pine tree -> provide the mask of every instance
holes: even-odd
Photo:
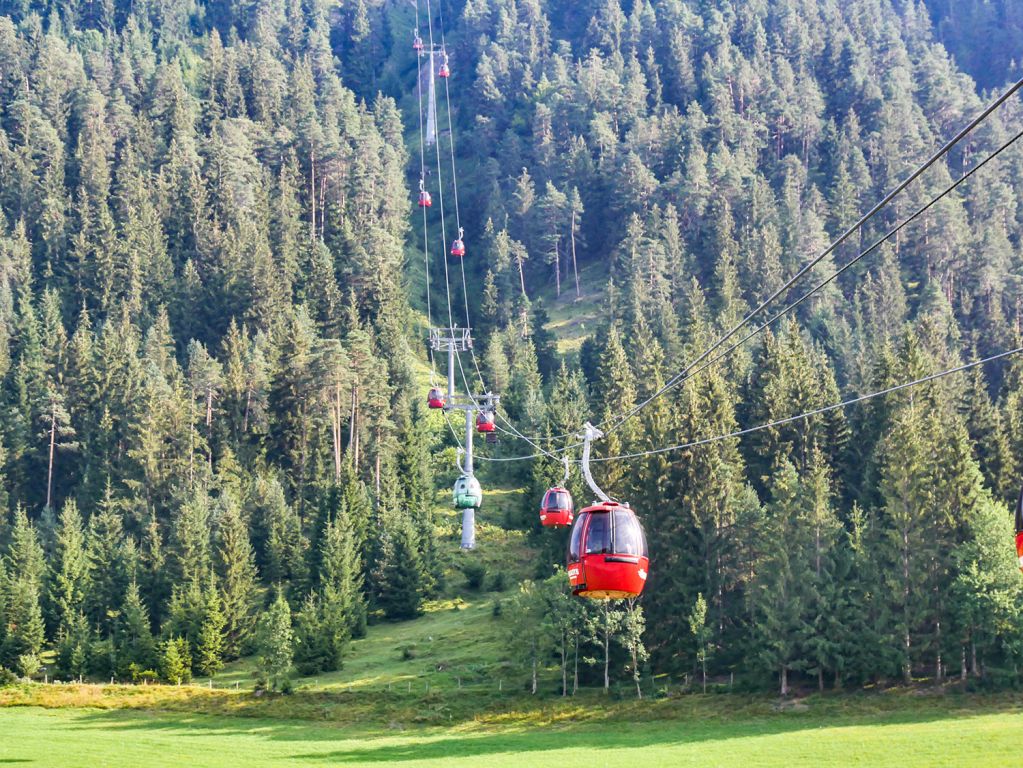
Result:
[[[67,500],[62,507],[56,536],[55,564],[51,568],[49,583],[49,601],[52,608],[51,625],[55,627],[58,640],[66,635],[71,625],[84,607],[90,587],[90,564],[85,544],[85,532],[81,516],[74,500]]]
[[[19,506],[15,512],[10,544],[3,558],[3,595],[5,629],[0,647],[0,664],[23,675],[33,674],[38,667],[38,659],[45,640],[45,632],[41,604],[44,570],[44,555],[34,527],[29,521],[23,507]]]
[[[259,684],[271,691],[289,692],[290,688],[290,679],[294,650],[294,637],[290,607],[282,591],[278,589],[276,597],[260,621],[257,645],[257,652]]]
[[[142,600],[137,583],[133,580],[129,585],[120,614],[115,640],[119,665],[118,675],[128,676],[136,680],[142,672],[153,670],[157,667],[157,647],[151,632],[148,612]]]
[[[204,592],[205,601],[202,620],[195,646],[195,668],[201,673],[212,677],[223,667],[226,619],[222,610],[222,604],[215,579],[211,577],[207,582]]]
[[[248,527],[232,494],[225,493],[220,496],[220,511],[217,522],[217,543],[216,560],[219,589],[224,622],[223,654],[226,659],[236,658],[241,652],[255,625],[255,609],[257,590],[257,572],[254,553],[249,538]]]
[[[160,665],[161,677],[165,682],[179,686],[191,681],[191,670],[192,662],[189,644],[184,638],[171,637],[163,643]]]
[[[803,639],[807,633],[807,585],[812,575],[804,547],[805,535],[799,531],[809,505],[795,468],[790,462],[784,461],[773,479],[772,495],[775,501],[769,507],[763,545],[766,552],[758,566],[753,591],[757,655],[764,671],[778,674],[780,695],[788,695],[790,688],[790,673],[807,667]]]
[[[419,615],[423,597],[420,575],[421,569],[413,527],[405,514],[398,510],[386,515],[380,535],[378,547],[379,557],[373,570],[373,585],[374,601],[388,619],[411,619]]]

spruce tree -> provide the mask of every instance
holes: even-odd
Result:
[[[294,637],[290,607],[282,591],[278,588],[276,597],[267,610],[259,624],[257,647],[258,677],[259,684],[271,691],[289,692],[290,688],[290,680],[294,651]]]
[[[137,680],[142,672],[155,670],[158,664],[157,647],[151,632],[148,612],[142,600],[137,583],[133,580],[129,585],[120,614],[115,639],[119,665],[118,674]]]
[[[217,523],[216,569],[224,621],[223,653],[225,658],[232,659],[239,655],[250,636],[255,624],[255,607],[258,587],[255,557],[249,538],[248,528],[237,503],[230,492],[220,497],[220,512]]]

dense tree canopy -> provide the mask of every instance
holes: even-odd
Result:
[[[502,414],[527,435],[563,436],[645,400],[833,239],[973,115],[991,90],[1017,78],[1023,38],[1009,3],[878,0],[599,0],[588,16],[565,0],[440,0],[431,7],[453,68],[436,140],[453,148],[466,244],[466,292],[455,269],[447,296],[439,210],[429,211],[429,256],[411,206],[421,152],[412,29],[427,7],[394,2],[98,3],[0,0],[0,665],[31,675],[45,646],[56,648],[58,675],[214,675],[225,659],[258,652],[268,686],[284,688],[292,663],[305,674],[335,667],[368,620],[413,618],[442,584],[435,493],[452,480],[437,457],[448,432],[418,405],[428,363],[423,343],[427,304],[471,321],[482,379],[502,397]],[[1013,565],[1008,508],[1023,471],[1023,362],[1017,358],[832,414],[675,453],[600,465],[599,480],[639,510],[651,535],[652,577],[642,604],[587,614],[548,581],[526,584],[514,602],[523,617],[542,616],[519,638],[532,662],[545,647],[560,660],[562,692],[581,644],[606,661],[619,652],[638,681],[641,666],[712,677],[735,673],[763,685],[837,685],[916,676],[1013,677],[1023,653],[1023,595]],[[598,447],[605,457],[699,439],[782,418],[1021,344],[1023,152],[1017,146],[752,343],[646,406]],[[1017,131],[1023,112],[1013,99],[796,287],[805,292]],[[554,572],[564,541],[536,529],[534,501],[562,468],[543,458],[482,469],[484,483],[528,488],[523,508],[500,523],[533,531],[541,579]],[[556,344],[551,305],[585,337],[580,348]],[[425,179],[433,192],[453,193],[450,169],[439,164]],[[507,457],[534,451],[509,436],[482,452]],[[575,469],[569,487],[584,498]]]

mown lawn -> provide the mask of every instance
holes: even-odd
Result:
[[[341,726],[300,721],[127,710],[11,708],[0,710],[0,763],[46,766],[294,766],[395,764],[413,766],[642,766],[741,766],[745,768],[796,766],[1019,766],[1023,716],[1003,705],[992,711],[974,698],[955,706],[924,704],[924,712],[914,711],[908,698],[904,706],[872,713],[844,714],[833,706],[759,715],[742,709],[735,718],[701,717],[690,708],[688,719],[612,719],[588,717],[581,723],[558,720],[546,725],[526,724],[519,718],[464,721],[445,728],[431,727],[406,730],[399,724]]]

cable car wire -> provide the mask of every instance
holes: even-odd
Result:
[[[887,194],[854,224],[848,228],[819,254],[808,262],[793,276],[702,353],[685,369],[677,374],[646,399],[633,407],[623,415],[613,420],[604,428],[606,432],[619,428],[622,424],[659,396],[685,379],[687,373],[725,343],[772,302],[787,292],[795,283],[858,231],[899,194],[948,153],[958,143],[1023,86],[1022,78],[991,103],[922,164]]]
[[[675,383],[677,385],[689,380],[729,355],[742,345],[769,327],[779,319],[790,312],[819,290],[832,282],[856,263],[890,239],[970,178],[978,171],[1023,137],[1023,130],[1021,130],[931,199],[844,265],[758,326],[725,349],[696,367],[696,363],[689,366]],[[527,460],[562,452],[577,447],[582,443],[576,442],[559,449],[554,449],[550,452],[536,453],[523,456],[494,458],[483,460],[502,461]]]
[[[857,221],[826,247],[823,251],[800,268],[798,272],[722,336],[715,341],[690,364],[671,378],[655,392],[620,416],[608,419],[595,425],[609,432],[619,428],[622,424],[663,394],[687,379],[693,368],[724,344],[770,304],[789,290],[797,281],[828,256],[873,218],[891,201],[944,156],[1023,86],[1023,79],[1020,79],[987,105],[985,109],[936,151]],[[546,441],[558,441],[573,438],[574,434],[566,434],[536,439]]]
[[[724,434],[685,443],[637,452],[605,457],[590,458],[590,462],[603,462],[641,458],[664,453],[696,447],[728,439],[738,438],[754,432],[776,427],[813,417],[932,381],[1023,352],[1023,347],[1018,347],[991,356],[883,389],[799,414]]]
[[[424,130],[422,84],[422,50],[416,50],[417,64],[417,90],[419,114],[420,164],[420,177],[421,183],[425,182],[425,153]],[[430,281],[430,265],[428,231],[427,209],[422,206],[425,273],[426,303],[428,326],[433,328],[431,290]],[[430,381],[431,387],[435,386],[436,380],[436,363],[433,349],[431,345],[428,350],[430,362]],[[419,26],[419,0],[416,0],[416,30]]]
[[[453,203],[459,240],[463,238],[460,218],[460,210],[457,180],[457,169],[454,146],[453,122],[448,78],[444,78],[445,105],[449,130],[448,138],[452,181]],[[502,414],[495,409],[495,416],[508,426],[493,425],[501,432],[523,440],[543,455],[553,458],[558,458],[551,452],[547,451],[521,432]],[[444,223],[443,191],[439,195],[442,230],[442,236],[444,243],[445,280],[450,318],[451,298],[447,262],[447,241]],[[460,269],[466,320],[466,328],[471,328],[469,301],[464,259],[460,259]],[[474,349],[470,346],[469,351],[477,377],[484,392],[489,392],[484,380]],[[473,405],[480,406],[473,396],[460,357],[456,356],[462,380],[469,398]],[[438,4],[439,14],[439,27],[442,49],[446,54],[446,43],[442,2]],[[440,176],[440,132],[436,130],[437,140],[436,144],[439,190],[442,186]],[[431,2],[427,0],[427,11],[430,16],[430,33],[431,49],[434,47]]]

